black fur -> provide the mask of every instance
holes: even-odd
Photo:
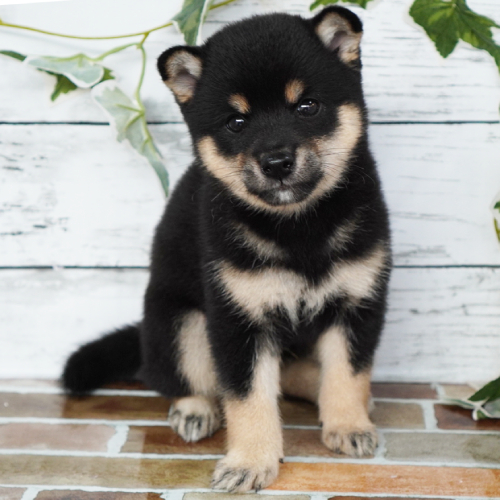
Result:
[[[181,318],[189,311],[196,310],[205,313],[209,340],[220,386],[226,392],[244,396],[249,389],[255,358],[262,345],[269,343],[284,359],[301,357],[310,353],[319,336],[331,325],[341,322],[350,332],[348,339],[353,370],[358,372],[370,367],[384,321],[390,262],[389,249],[374,297],[364,299],[355,307],[348,306],[346,296],[332,296],[314,316],[308,315],[298,304],[298,321],[293,322],[285,310],[278,308],[266,312],[267,329],[250,319],[243,309],[229,299],[214,270],[214,263],[227,262],[241,270],[286,269],[304,277],[311,286],[319,285],[333,266],[368,255],[381,242],[389,248],[389,229],[387,213],[374,160],[368,148],[367,127],[359,61],[348,65],[324,45],[315,32],[315,28],[329,11],[340,14],[357,34],[362,28],[359,19],[345,8],[330,7],[311,20],[283,14],[259,16],[226,27],[213,36],[201,48],[174,47],[163,54],[158,61],[161,76],[168,83],[170,76],[167,66],[170,57],[182,49],[200,60],[203,69],[192,98],[179,102],[194,143],[195,160],[175,189],[156,231],[151,258],[151,276],[144,303],[144,318],[140,326],[119,331],[83,347],[69,358],[63,377],[64,386],[72,392],[84,392],[139,371],[139,377],[151,387],[170,397],[190,394],[190,386],[178,369],[178,335]],[[285,149],[295,154],[300,146],[332,134],[340,126],[339,107],[350,103],[362,111],[362,133],[351,155],[342,179],[330,190],[293,214],[263,209],[243,199],[231,190],[231,185],[213,175],[203,162],[197,145],[200,138],[211,137],[223,157],[234,158],[242,152],[257,159],[270,152]],[[286,102],[283,89],[292,78],[306,83],[305,96],[321,103],[320,113],[311,118],[298,117],[294,105]],[[234,224],[242,224],[254,233],[282,250],[281,258],[263,258],[234,238]],[[244,95],[252,106],[243,133],[234,133],[226,128],[227,119],[237,114],[228,102],[228,97],[236,93]],[[297,186],[294,196],[297,201],[306,200],[325,174],[312,163],[303,185]],[[333,250],[327,243],[339,226],[354,218],[358,221],[348,243]],[[249,177],[246,181],[249,192],[272,205],[276,200]],[[141,361],[138,352],[138,328],[140,332]]]
[[[73,394],[85,394],[106,384],[114,382],[132,380],[136,375],[141,365],[139,334],[140,325],[131,325],[111,333],[99,339],[82,346],[70,356],[63,371],[62,380],[64,387]]]

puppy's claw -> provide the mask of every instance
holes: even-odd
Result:
[[[258,465],[243,465],[245,464],[231,466],[228,460],[224,459],[218,463],[213,476],[212,485],[212,489],[219,489],[234,493],[235,492],[241,493],[253,490],[258,491],[270,485],[278,475],[278,463],[272,466]]]
[[[181,399],[173,403],[170,408],[168,419],[172,429],[182,437],[186,442],[195,442],[206,437],[210,436],[220,428],[221,424],[221,419],[219,411],[216,405],[208,399],[201,396],[194,396]]]
[[[373,456],[378,443],[377,435],[374,427],[366,429],[340,429],[323,430],[322,439],[324,444],[335,453],[340,454],[344,454],[360,458],[362,457]]]

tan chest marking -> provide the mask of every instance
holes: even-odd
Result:
[[[261,237],[244,224],[240,223],[234,224],[234,231],[233,235],[235,243],[243,248],[247,248],[254,252],[257,256],[263,260],[280,260],[286,257],[286,252],[273,242]]]
[[[356,303],[361,299],[372,295],[375,290],[378,277],[384,268],[387,254],[384,246],[380,243],[369,255],[359,259],[346,262],[336,263],[319,285],[313,286],[298,274],[292,271],[274,268],[255,271],[240,270],[225,261],[218,265],[217,274],[228,296],[255,320],[259,320],[265,311],[279,307],[285,309],[293,321],[297,319],[299,305],[304,304],[307,312],[313,315],[319,312],[327,300],[332,297],[344,295]]]

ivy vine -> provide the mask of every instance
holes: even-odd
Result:
[[[102,40],[136,38],[140,40],[118,46],[96,57],[91,57],[81,53],[67,57],[33,56],[18,53],[12,50],[0,50],[0,54],[17,59],[34,68],[55,77],[56,81],[51,97],[52,101],[79,88],[91,89],[94,98],[107,114],[111,125],[116,129],[118,141],[128,141],[136,151],[144,157],[154,169],[167,196],[169,191],[168,172],[150,133],[146,119],[144,106],[141,96],[147,57],[144,44],[151,33],[175,25],[182,34],[187,44],[194,45],[200,42],[200,32],[207,12],[227,5],[236,0],[226,0],[216,3],[212,0],[184,0],[181,10],[168,22],[145,31],[120,35],[97,37],[78,36],[53,32],[31,27],[13,24],[0,20],[0,27],[32,31],[50,36],[83,40]],[[500,27],[495,21],[474,12],[468,7],[465,0],[414,0],[409,12],[415,22],[423,28],[442,57],[449,57],[460,39],[476,48],[487,51],[494,59],[500,71],[500,46],[494,41],[491,29]],[[141,67],[136,88],[132,96],[128,96],[113,82],[115,78],[111,69],[101,64],[107,57],[133,47],[141,53]],[[314,0],[309,9],[338,3],[342,0]],[[374,0],[343,0],[344,3],[354,4],[364,8]]]

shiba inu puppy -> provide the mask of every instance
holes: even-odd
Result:
[[[283,14],[257,16],[225,27],[200,47],[180,46],[168,49],[157,61],[161,77],[176,97],[192,137],[195,159],[175,189],[154,238],[150,280],[144,300],[144,318],[140,324],[123,328],[81,348],[69,358],[63,376],[64,386],[73,393],[85,393],[111,381],[136,377],[167,397],[178,397],[169,410],[171,426],[187,441],[196,441],[214,433],[226,421],[228,454],[217,464],[212,487],[232,491],[258,490],[273,483],[284,455],[278,401],[281,392],[318,403],[323,442],[331,450],[359,457],[372,454],[378,440],[368,413],[371,365],[384,320],[391,259],[388,217],[375,164],[368,146],[366,113],[361,83],[360,62],[361,21],[350,10],[332,5],[311,19]]]

